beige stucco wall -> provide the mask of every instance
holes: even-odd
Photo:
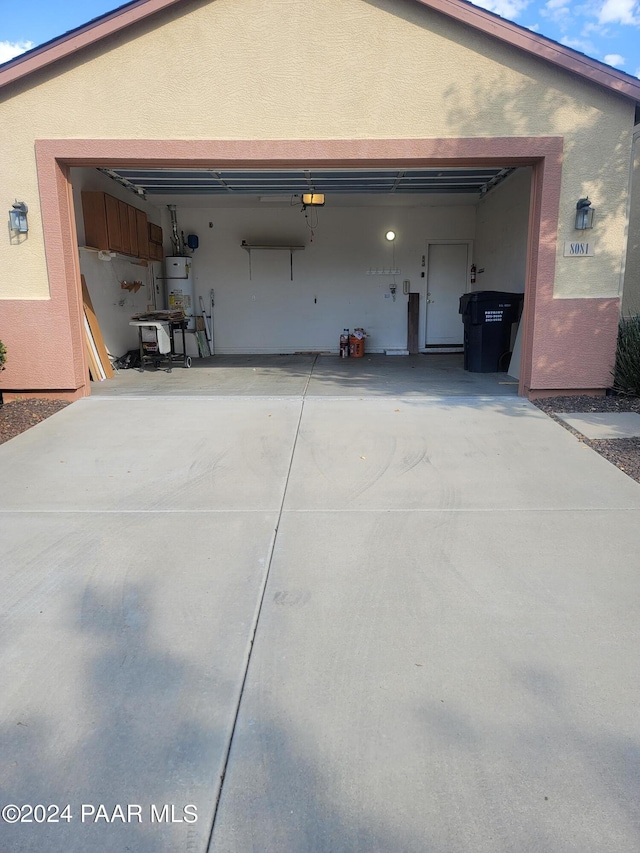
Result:
[[[622,310],[624,316],[640,314],[640,124],[634,135],[634,147],[632,181],[627,252]]]
[[[0,92],[1,126],[12,129],[0,142],[0,184],[6,192],[5,206],[16,197],[30,204],[29,238],[18,246],[0,240],[0,298],[47,299],[48,293],[33,145],[37,138],[261,139],[438,138],[520,136],[565,136],[565,149],[555,292],[557,297],[618,295],[624,244],[633,107],[628,101],[407,0],[297,0],[219,0],[183,4],[178,11],[164,13],[104,42]],[[562,257],[562,242],[577,236],[572,227],[577,198],[588,194],[597,209],[596,258],[576,262]]]

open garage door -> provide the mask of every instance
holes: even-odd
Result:
[[[211,293],[215,293],[214,328],[216,354],[338,353],[340,332],[345,328],[365,328],[368,353],[402,352],[407,346],[407,301],[410,293],[418,296],[420,316],[418,344],[421,351],[462,344],[462,324],[457,309],[459,296],[474,286],[470,280],[471,262],[489,273],[506,269],[507,256],[526,258],[530,176],[528,168],[488,167],[397,169],[346,169],[234,170],[116,167],[72,169],[81,265],[110,354],[117,358],[137,345],[137,329],[128,327],[131,316],[147,309],[168,308],[167,268],[158,257],[132,248],[98,252],[87,236],[83,194],[100,192],[144,213],[157,241],[160,228],[163,260],[178,253],[189,257],[191,310],[198,315],[202,300],[210,317]],[[524,289],[524,266],[504,281],[504,290]],[[521,211],[518,226],[509,232],[507,211],[515,206]],[[307,192],[323,196],[324,205],[304,204]],[[194,336],[188,344],[193,357],[200,353]],[[482,262],[485,248],[491,263]]]

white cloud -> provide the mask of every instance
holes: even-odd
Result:
[[[540,26],[538,23],[534,23],[536,24],[529,25],[527,28],[530,30],[534,32],[539,32]]]
[[[475,4],[505,18],[513,19],[519,16],[529,4],[531,0],[476,0]]]
[[[640,79],[640,66],[636,71],[635,76]]]
[[[608,54],[604,56],[604,61],[605,63],[615,67],[617,66],[621,66],[625,64],[625,58],[618,54]]]
[[[600,10],[598,19],[601,24],[612,23],[616,23],[636,25],[640,26],[640,12],[637,0],[605,0]]]
[[[586,37],[592,35],[599,37],[608,37],[609,32],[607,28],[603,25],[591,22],[587,22],[584,26],[582,30],[581,35]]]
[[[543,17],[551,20],[559,24],[567,22],[571,17],[571,12],[568,6],[560,6],[562,7],[548,9],[546,8],[541,8],[540,13]]]
[[[34,43],[30,41],[18,42],[0,41],[0,64],[6,62],[16,56],[34,47]]]
[[[572,15],[571,0],[548,0],[540,10],[540,14],[544,17],[560,25],[564,29],[563,24],[567,24]]]
[[[594,45],[590,42],[586,40],[568,38],[566,36],[561,39],[561,43],[569,47],[587,54],[593,55],[596,51]]]

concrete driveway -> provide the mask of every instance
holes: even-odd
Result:
[[[32,822],[9,823],[17,812],[5,810],[0,833],[1,851],[185,853],[392,853],[635,852],[640,848],[639,486],[527,402],[514,396],[285,395],[113,397],[83,399],[0,448],[3,488],[0,500],[1,578],[0,805],[58,806],[20,814]]]

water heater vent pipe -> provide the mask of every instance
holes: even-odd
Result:
[[[174,256],[184,256],[184,250],[178,232],[176,209],[176,205],[171,204],[167,206],[170,213],[171,221],[171,231],[172,229],[171,239]]]

